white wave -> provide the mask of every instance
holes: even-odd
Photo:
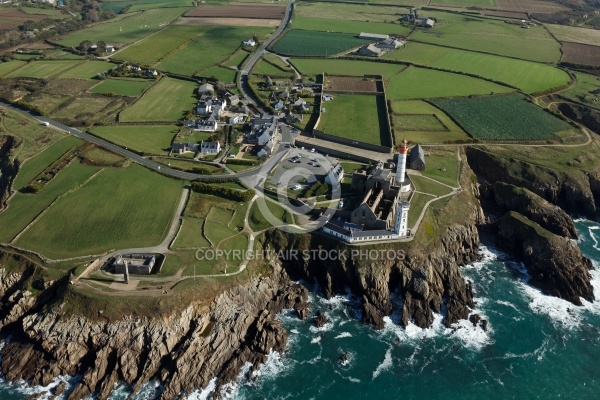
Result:
[[[319,333],[329,331],[333,329],[334,325],[333,320],[335,319],[328,315],[327,316],[327,317],[330,321],[320,327],[312,326],[309,327],[310,332],[315,333]]]
[[[276,352],[271,349],[267,357],[266,362],[259,366],[252,374],[252,379],[272,379],[282,375],[288,372],[293,364],[289,363],[285,363],[282,355]]]
[[[352,334],[348,332],[343,332],[333,338],[336,339],[338,339],[352,337]]]
[[[576,306],[566,300],[543,294],[540,290],[533,287],[525,282],[521,282],[519,286],[521,289],[530,300],[529,307],[532,311],[538,314],[547,315],[552,321],[554,325],[571,329],[579,325],[582,319],[579,311]]]
[[[498,300],[497,299],[496,304],[498,304],[511,308],[516,311],[520,313],[522,312],[513,304],[507,301],[502,300]]]
[[[317,336],[313,338],[310,343],[313,344],[319,343],[321,340],[321,336]]]
[[[391,356],[392,347],[390,346],[387,350],[383,361],[378,365],[376,369],[373,373],[373,378],[372,376],[373,381],[375,379],[383,372],[390,369],[393,365],[392,354]]]
[[[475,326],[468,320],[461,320],[456,323],[452,324],[451,327],[446,329],[445,334],[452,337],[459,339],[465,347],[477,351],[494,342],[491,338],[492,329],[488,320],[488,327],[486,332],[479,325]]]
[[[55,397],[51,394],[51,391],[64,381],[66,385],[65,391],[68,392],[73,389],[73,387],[82,377],[72,377],[64,375],[61,375],[52,380],[47,386],[30,386],[27,381],[21,380],[14,382],[7,382],[3,379],[0,379],[0,384],[4,387],[9,388],[25,396],[33,396],[37,399],[43,400],[52,399]]]
[[[217,378],[216,377],[212,379],[211,379],[207,386],[204,389],[195,391],[189,396],[188,396],[187,400],[207,400],[214,390],[215,391]]]
[[[299,334],[299,331],[297,329],[293,329],[289,331],[291,332],[289,333],[295,334]]]

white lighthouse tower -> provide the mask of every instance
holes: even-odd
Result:
[[[406,168],[408,149],[408,143],[405,137],[401,144],[398,148],[398,159],[395,178],[397,186],[401,186],[401,192],[405,192],[410,189],[410,185],[406,179]]]
[[[394,233],[400,237],[408,237],[408,213],[410,205],[409,202],[400,201],[397,206],[396,216],[394,228]]]

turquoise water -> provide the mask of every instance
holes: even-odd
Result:
[[[290,334],[288,350],[282,355],[273,354],[251,381],[243,380],[229,386],[223,394],[234,399],[362,399],[366,397],[398,399],[454,399],[559,398],[598,399],[600,395],[600,302],[576,307],[567,302],[546,296],[526,284],[527,276],[520,264],[503,260],[503,255],[484,247],[485,260],[463,269],[464,276],[473,281],[478,313],[489,321],[489,330],[485,332],[465,321],[451,329],[444,328],[438,315],[433,328],[421,329],[410,325],[406,330],[397,326],[399,315],[389,317],[384,330],[377,332],[361,323],[356,299],[349,295],[327,300],[312,294],[313,312],[321,308],[333,322],[319,329],[315,328],[309,320],[301,321],[290,314],[279,316]],[[600,266],[600,224],[586,221],[576,221],[582,252]],[[20,385],[6,386],[0,390],[0,399],[22,399],[25,393]],[[155,385],[148,385],[136,399],[152,398],[156,390]],[[600,267],[593,274],[596,299],[600,299]],[[338,359],[343,352],[349,353],[349,361],[343,365]],[[126,389],[120,388],[114,399],[126,398]],[[191,397],[205,398],[211,387]]]

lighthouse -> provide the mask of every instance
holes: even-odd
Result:
[[[404,184],[406,173],[406,167],[408,148],[408,143],[405,137],[401,144],[398,148],[398,153],[399,151],[398,157],[396,173],[395,180],[396,178],[396,183],[400,186],[404,186]]]

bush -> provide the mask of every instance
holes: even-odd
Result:
[[[227,164],[236,165],[254,166],[258,164],[257,161],[253,160],[241,159],[229,159],[228,161],[227,159]]]
[[[255,190],[251,189],[244,191],[237,190],[212,184],[201,182],[192,182],[192,188],[195,192],[213,195],[225,198],[230,200],[242,202],[246,202],[251,200],[255,194]]]
[[[37,193],[42,189],[42,185],[38,183],[32,183],[22,188],[21,191],[23,193]]]

